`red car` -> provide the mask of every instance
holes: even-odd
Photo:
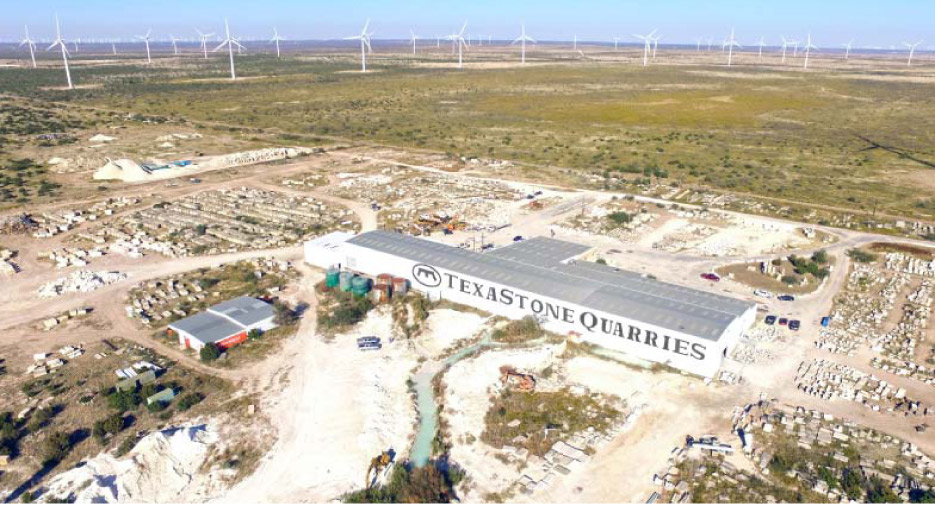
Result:
[[[712,273],[704,273],[700,275],[703,279],[715,282],[719,282],[720,281],[720,277],[716,274]]]

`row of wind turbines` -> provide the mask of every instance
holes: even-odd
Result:
[[[235,49],[239,55],[246,49],[239,39],[231,35],[229,23],[224,19],[225,36],[211,52],[217,52],[226,48],[229,58],[231,80],[237,80],[234,55]],[[436,44],[439,48],[443,39],[452,43],[452,53],[457,52],[458,58],[457,68],[463,68],[463,51],[470,46],[471,38],[465,38],[466,20],[459,31],[443,37],[436,36]],[[71,53],[61,31],[61,25],[56,14],[55,19],[56,37],[47,50],[59,49],[62,55],[68,88],[74,88],[69,67],[69,57]],[[374,32],[369,30],[371,22],[368,18],[360,33],[345,38],[344,40],[356,40],[360,42],[361,72],[367,72],[367,55],[373,51],[371,43]],[[655,29],[646,35],[634,34],[634,38],[642,42],[643,47],[642,66],[648,66],[651,60],[655,60],[658,43],[662,38]],[[727,66],[732,67],[734,50],[744,48],[736,39],[733,27],[729,36],[722,42],[721,51],[727,53]],[[520,44],[520,64],[526,64],[526,43],[536,44],[536,40],[528,35],[522,22],[519,36],[510,45]],[[792,47],[793,57],[797,59],[801,42],[781,36],[781,61],[785,65],[788,49]],[[37,68],[35,53],[37,44],[30,36],[26,25],[25,37],[19,45],[28,47],[33,68]],[[803,69],[807,70],[811,51],[820,49],[812,43],[811,34],[801,48],[804,54]],[[215,34],[203,32],[196,28],[204,59],[208,59],[208,41]],[[147,64],[153,63],[150,47],[152,31],[148,30],[145,35],[136,36],[145,46]],[[269,42],[275,45],[277,59],[281,57],[280,43],[285,40],[279,34],[277,29],[273,26],[273,36]],[[903,43],[908,50],[907,65],[911,66],[915,50],[923,41],[912,43]],[[417,50],[417,40],[422,39],[410,28],[410,39],[413,55]],[[180,39],[170,35],[173,53],[178,56]],[[844,60],[848,60],[854,40],[842,45],[845,51]],[[762,59],[765,40],[761,37],[758,44],[758,59]],[[579,53],[576,34],[573,39],[572,49]],[[618,51],[619,37],[613,37],[614,51]],[[697,39],[697,51],[701,52],[704,39]],[[711,51],[713,39],[708,38],[706,50]],[[72,44],[77,53],[79,39],[75,39]],[[117,54],[116,43],[111,43],[113,54]]]

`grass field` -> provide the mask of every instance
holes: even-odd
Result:
[[[579,61],[516,68],[451,70],[422,66],[377,66],[373,73],[359,74],[353,58],[292,56],[281,61],[259,55],[238,57],[238,83],[225,82],[226,67],[217,61],[188,60],[146,68],[126,64],[77,68],[76,79],[86,87],[70,93],[59,90],[60,70],[9,70],[0,75],[0,87],[28,95],[138,113],[275,130],[287,134],[311,134],[438,150],[460,155],[514,159],[527,165],[524,175],[552,180],[557,166],[596,176],[576,182],[602,188],[600,179],[647,168],[661,175],[663,184],[703,187],[855,209],[875,207],[880,212],[930,219],[935,212],[928,197],[933,187],[930,147],[935,139],[935,89],[924,72],[912,79],[893,71],[835,73],[823,71],[808,73],[749,67],[679,66],[640,66]]]

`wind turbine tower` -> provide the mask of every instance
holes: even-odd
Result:
[[[909,49],[909,53],[908,57],[907,66],[911,66],[911,64],[915,49],[919,45],[924,41],[920,40],[912,44],[904,42],[903,44]]]
[[[208,59],[207,52],[207,39],[213,36],[213,33],[209,33],[207,34],[202,32],[197,28],[194,29],[198,34],[201,40],[201,44],[203,51],[205,61]]]
[[[422,37],[417,36],[411,28],[410,30],[410,34],[411,38],[410,38],[412,45],[412,50],[414,56],[416,53],[416,40]]]
[[[634,34],[633,36],[638,39],[644,41],[643,67],[647,67],[651,43],[655,34],[657,30],[655,29],[647,35],[642,35]]]
[[[62,55],[65,69],[68,86],[68,90],[74,89],[68,64],[68,51],[65,40],[62,38],[59,20],[57,14],[55,18],[56,22],[56,40],[48,47],[47,52],[57,46],[61,48]]]
[[[808,66],[808,62],[810,53],[810,49],[818,49],[818,47],[814,46],[811,41],[810,32],[808,35],[807,42],[805,46],[805,57],[803,69],[807,70]]]
[[[366,55],[368,50],[371,49],[370,42],[370,38],[372,34],[367,32],[370,20],[368,18],[361,32],[361,34],[345,38],[345,40],[360,40],[361,50],[362,72],[366,72]]]
[[[28,26],[24,26],[25,32],[25,37],[20,44],[21,48],[24,44],[28,47],[30,54],[33,69],[37,68],[35,56],[35,49],[36,45],[34,41],[30,37],[28,29]]]
[[[144,41],[146,50],[147,60],[147,64],[151,64],[151,60],[150,47],[149,43],[150,41],[151,29],[149,29],[146,34],[147,35],[141,36],[136,37]]]
[[[225,30],[226,38],[212,52],[216,52],[226,46],[228,47],[230,66],[231,76],[231,80],[236,80],[236,76],[233,51],[235,45],[240,51],[243,47],[238,40],[230,35],[229,24],[227,19],[225,17]]]
[[[762,57],[762,52],[765,42],[762,36],[758,44],[759,48],[758,55],[758,59],[761,59]]]
[[[725,43],[728,49],[728,67],[732,66],[732,51],[734,47],[741,48],[743,47],[740,44],[736,42],[734,35],[734,28],[732,28],[729,39]]]
[[[854,40],[852,40],[845,44],[844,43],[845,51],[845,58],[843,59],[848,60],[849,58],[849,53],[851,49],[853,41]]]
[[[170,38],[173,49],[174,56],[179,54],[178,46],[177,45],[178,39],[172,35],[170,33]]]
[[[463,34],[467,24],[466,20],[460,32],[453,34],[449,35],[447,39],[452,41],[453,44],[457,46],[458,54],[458,69],[463,69],[463,56],[462,52],[466,44]]]
[[[535,43],[535,40],[525,34],[525,27],[524,22],[521,26],[521,35],[511,43],[515,45],[518,41],[521,45],[521,64],[525,64],[525,52],[526,42]]]
[[[276,49],[277,58],[280,58],[280,41],[282,41],[283,40],[278,33],[278,29],[274,26],[274,35],[272,39],[271,38],[271,42],[275,43]]]

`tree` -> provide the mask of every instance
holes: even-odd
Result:
[[[863,495],[862,480],[859,470],[852,468],[847,468],[843,471],[841,483],[842,488],[849,499],[859,501]]]
[[[188,393],[179,398],[176,407],[178,411],[185,411],[198,404],[204,399],[204,395],[200,393]]]
[[[785,275],[781,277],[781,282],[785,283],[784,284],[792,286],[793,285],[798,284],[798,279],[796,276],[792,275]]]
[[[621,211],[617,211],[607,215],[607,218],[612,221],[616,225],[621,225],[629,223],[632,219],[631,215],[625,212]]]
[[[199,353],[201,361],[206,362],[211,362],[216,360],[221,356],[221,351],[219,347],[214,343],[208,343],[200,349]]]
[[[57,464],[66,457],[71,448],[71,443],[69,435],[63,432],[54,432],[49,438],[45,440],[42,446],[42,463],[47,466]]]
[[[142,400],[139,394],[135,392],[130,392],[116,391],[108,396],[108,405],[121,413],[130,410],[134,410],[140,404]]]
[[[811,260],[815,262],[821,264],[828,263],[828,256],[826,250],[819,250],[812,254]]]
[[[888,486],[880,479],[874,476],[871,480],[867,490],[867,503],[896,503],[901,501],[900,497]]]

